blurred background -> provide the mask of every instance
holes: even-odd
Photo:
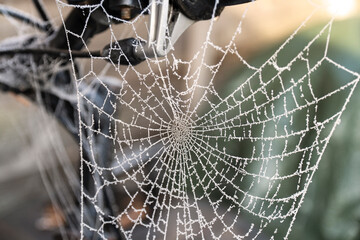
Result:
[[[50,200],[39,169],[55,169],[59,162],[75,163],[79,160],[78,145],[54,119],[39,108],[20,96],[7,93],[0,93],[0,239],[49,239],[53,234],[50,230],[57,224],[51,219],[54,214],[49,210]],[[360,1],[356,0],[258,0],[249,9],[245,6],[228,7],[217,21],[212,39],[219,45],[225,46],[242,20],[241,35],[236,41],[240,55],[247,61],[255,64],[263,62],[303,23],[305,19],[313,13],[315,6],[323,4],[327,6],[316,13],[301,31],[304,41],[309,41],[307,34],[318,29],[330,20],[332,16],[336,16],[332,34],[330,56],[340,64],[356,72],[360,72]],[[342,118],[341,126],[339,125],[332,138],[298,215],[290,239],[360,239],[360,121],[360,95],[358,86]],[[200,22],[191,27],[176,45],[176,56],[185,59],[191,57],[203,43],[206,36],[209,22]],[[246,75],[246,66],[239,66],[239,61],[228,57],[225,61],[215,80],[215,85],[219,92],[227,92],[242,75]],[[0,15],[0,40],[31,30],[11,25]],[[13,6],[35,15],[35,11],[28,0],[0,0],[0,3]],[[53,1],[44,1],[55,22],[61,22],[57,9]],[[331,74],[322,71],[322,83],[341,81],[335,71]],[[221,53],[211,51],[206,56],[208,62],[217,62],[222,57]],[[105,45],[103,37],[99,36],[93,41],[91,46],[96,49]],[[202,81],[207,81],[206,75]]]

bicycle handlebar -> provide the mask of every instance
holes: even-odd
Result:
[[[224,7],[233,5],[237,5],[250,2],[254,1],[252,0],[194,0],[173,0],[172,3],[185,15],[191,19],[196,21],[203,20],[207,20],[213,17],[214,7],[216,5],[215,16],[217,16],[220,14]],[[150,4],[153,0],[105,0],[103,4],[107,11],[112,14],[116,15],[121,18],[125,17],[129,18],[133,17]],[[102,1],[98,0],[68,0],[69,3],[78,5],[85,4],[98,4]]]
[[[185,15],[191,19],[196,21],[207,20],[211,19],[215,13],[215,15],[215,16],[219,16],[224,8],[224,7],[228,6],[241,4],[245,3],[252,2],[252,0],[219,0],[219,1],[216,6],[216,4],[216,0],[195,0],[197,1],[189,0],[175,0],[174,5],[178,7]],[[214,13],[214,9],[215,5],[216,7],[215,11]]]

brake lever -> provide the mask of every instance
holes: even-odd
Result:
[[[190,19],[170,5],[169,0],[151,0],[150,5],[150,17],[149,32],[147,42],[144,42],[134,38],[123,39],[115,43],[111,43],[104,48],[101,53],[101,56],[105,57],[109,57],[109,60],[117,64],[126,65],[136,65],[148,58],[161,57],[165,56],[171,49],[180,36],[184,33],[186,29],[192,25],[195,21]]]
[[[149,58],[158,57],[162,57],[166,55],[171,49],[180,36],[183,34],[186,29],[192,25],[195,21],[188,18],[183,14],[179,11],[175,10],[172,5],[169,4],[169,0],[163,0],[159,2],[155,0],[151,0],[150,17],[150,26],[148,40],[146,44],[142,43],[135,46],[134,51],[135,56],[142,59]]]

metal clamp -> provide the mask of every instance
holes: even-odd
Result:
[[[165,56],[171,49],[177,40],[189,26],[193,24],[195,21],[188,18],[183,14],[181,12],[177,11],[169,4],[169,0],[151,0],[150,13],[150,24],[149,35],[147,43],[140,44],[134,47],[134,54],[137,58],[146,59],[146,58],[161,57]]]

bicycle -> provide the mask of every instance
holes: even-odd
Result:
[[[111,116],[116,110],[112,104],[114,97],[107,98],[107,89],[103,86],[92,86],[86,83],[82,83],[78,86],[91,101],[95,103],[94,106],[79,105],[78,100],[71,97],[75,95],[76,85],[72,76],[70,64],[65,60],[71,58],[108,57],[108,61],[115,64],[128,65],[136,65],[150,58],[164,57],[170,50],[172,46],[186,29],[196,21],[207,20],[220,15],[223,7],[250,2],[252,0],[216,1],[163,1],[159,2],[146,0],[138,1],[88,1],[68,0],[69,6],[86,4],[89,8],[73,8],[63,23],[67,28],[65,32],[63,27],[56,29],[51,22],[42,1],[34,0],[33,2],[41,19],[39,20],[17,10],[0,5],[0,13],[14,19],[27,24],[46,34],[42,39],[37,39],[37,36],[31,36],[26,39],[21,39],[17,42],[13,40],[7,44],[3,44],[0,56],[21,62],[19,68],[35,63],[40,71],[46,75],[46,79],[35,79],[33,83],[29,82],[30,74],[21,75],[10,69],[11,77],[10,81],[0,83],[2,91],[24,95],[32,101],[41,105],[63,125],[81,145],[84,162],[91,158],[90,148],[82,139],[88,137],[86,133],[79,133],[77,125],[81,122],[87,122],[89,113],[95,112],[93,122],[102,122],[94,128],[102,129],[112,124],[109,119],[95,113],[97,108],[101,106],[103,113]],[[93,37],[108,29],[108,20],[105,11],[109,13],[114,24],[120,24],[126,21],[130,21],[141,14],[150,14],[149,36],[147,41],[129,38],[114,42],[106,46],[102,50],[88,53],[82,51],[86,42],[90,41]],[[102,159],[102,166],[109,167],[113,160],[109,147],[109,140],[102,136],[98,136],[96,146]],[[115,216],[115,197],[111,189],[99,192],[98,200],[103,202],[98,205],[111,215]],[[95,174],[95,180],[92,179],[92,174],[81,167],[84,172],[82,178],[86,192],[94,194],[96,190],[95,185],[103,182],[99,174]],[[114,223],[108,229],[104,230],[104,234],[114,235],[118,239],[123,239]],[[77,225],[78,220],[74,213],[65,214],[67,226]],[[85,203],[82,207],[87,209],[85,214],[95,218],[97,213],[92,207],[85,207],[89,204]],[[95,11],[96,17],[86,17],[91,5],[104,9]],[[115,174],[120,175],[129,170],[137,167],[130,162],[125,169]],[[46,81],[53,82],[59,90],[58,92],[48,88]],[[74,62],[75,78],[82,78],[76,62]],[[92,240],[92,232],[82,232],[81,236]],[[148,152],[154,155],[159,149],[160,143]],[[72,35],[67,37],[66,31],[82,35],[82,39]],[[60,65],[60,71],[52,72],[51,68],[55,65]],[[99,131],[104,135],[108,135],[112,128]],[[115,85],[113,91],[120,91],[121,85]],[[63,233],[63,237],[70,237],[72,233]],[[6,69],[2,68],[1,74],[6,75]],[[12,82],[12,79],[21,79],[21,82]],[[89,26],[82,32],[85,25]],[[55,61],[54,65],[48,64]]]
[[[197,82],[197,72],[180,75],[175,71],[166,74],[160,69],[164,65],[176,70],[180,64],[190,64],[179,60],[172,61],[171,51],[175,43],[186,29],[196,21],[213,19],[221,14],[222,9],[229,5],[251,2],[246,0],[200,1],[145,1],[129,0],[85,1],[79,0],[57,1],[63,24],[58,30],[52,25],[41,1],[33,0],[41,21],[0,5],[0,12],[28,24],[45,33],[43,39],[31,36],[17,42],[13,40],[1,46],[0,55],[13,62],[12,69],[7,62],[0,72],[1,90],[21,94],[45,107],[47,111],[58,119],[79,143],[81,152],[79,184],[73,191],[74,197],[73,202],[74,210],[63,206],[67,231],[61,232],[62,238],[109,239],[136,238],[136,234],[159,238],[169,236],[168,226],[176,222],[176,237],[221,238],[229,234],[233,237],[261,238],[261,231],[275,220],[287,219],[291,227],[311,179],[329,139],[322,131],[341,116],[343,108],[323,122],[318,121],[313,111],[323,99],[331,97],[338,91],[353,87],[357,80],[323,96],[310,88],[306,91],[305,77],[287,82],[283,81],[294,61],[303,61],[309,64],[308,76],[324,61],[336,65],[331,59],[325,57],[312,66],[306,54],[319,37],[315,37],[301,52],[282,67],[277,61],[276,54],[258,69],[240,58],[240,61],[255,73],[226,97],[219,96],[210,84],[204,86]],[[252,214],[260,219],[260,223],[252,224],[244,235],[237,234],[232,223],[225,223],[225,212],[240,214],[240,210],[246,214]],[[107,61],[124,81],[132,71],[143,88],[137,89],[128,82],[93,74],[97,61]],[[170,76],[174,78],[195,79],[195,86],[214,95],[218,102],[208,100],[205,93],[197,103],[187,79],[187,90],[178,90],[168,83]],[[271,170],[282,161],[300,153],[304,154],[296,172],[280,174],[283,169]],[[110,43],[98,51],[90,51],[87,42],[106,31],[110,31]],[[286,196],[279,190],[283,181],[297,177],[299,182],[305,184]],[[284,103],[284,109],[279,110],[277,102],[288,98],[292,91],[300,91],[305,97],[298,100],[295,96],[296,108]],[[214,212],[214,220],[207,220],[198,203],[198,199],[206,199]],[[118,37],[116,29],[121,24],[130,25],[135,36],[128,38]],[[271,152],[272,144],[279,144],[282,139],[286,139],[285,146],[295,141],[293,149],[284,147],[282,154]],[[150,15],[145,36],[133,24],[146,15]],[[83,76],[78,58],[87,58],[91,60],[89,73]],[[236,140],[243,149],[242,155],[233,153],[226,143]],[[303,129],[288,133],[288,128],[293,128],[292,122],[300,120],[309,124]],[[252,188],[258,181],[270,185],[265,194]],[[223,49],[210,42],[204,48],[211,46],[225,53],[236,52],[232,45]],[[202,114],[195,110],[201,102],[211,105],[209,112]],[[113,117],[125,110],[131,111],[130,119],[123,121]],[[277,74],[268,81],[262,76],[269,67]],[[134,70],[139,63],[151,70],[144,73]],[[218,66],[204,63],[206,70],[216,73]],[[218,236],[215,232],[217,222],[225,226]],[[136,193],[130,193],[126,187],[132,184],[136,185]],[[177,211],[177,219],[170,219],[170,210]],[[161,91],[162,100],[153,95],[153,90]],[[66,19],[61,12],[66,8],[71,10]],[[305,142],[315,136],[317,140],[308,146]],[[274,89],[272,84],[282,85],[282,90]],[[140,131],[146,131],[145,137],[137,136]],[[1,79],[3,75],[11,76],[11,80]],[[320,33],[331,27],[331,21]],[[235,184],[244,181],[245,188]],[[222,209],[220,203],[228,204],[226,209]],[[189,199],[186,192],[190,192],[194,199]],[[279,123],[276,127],[272,125],[271,121]],[[271,176],[264,173],[267,168]],[[188,150],[195,146],[195,151]],[[197,219],[190,218],[195,214]],[[252,168],[258,168],[256,173]]]

